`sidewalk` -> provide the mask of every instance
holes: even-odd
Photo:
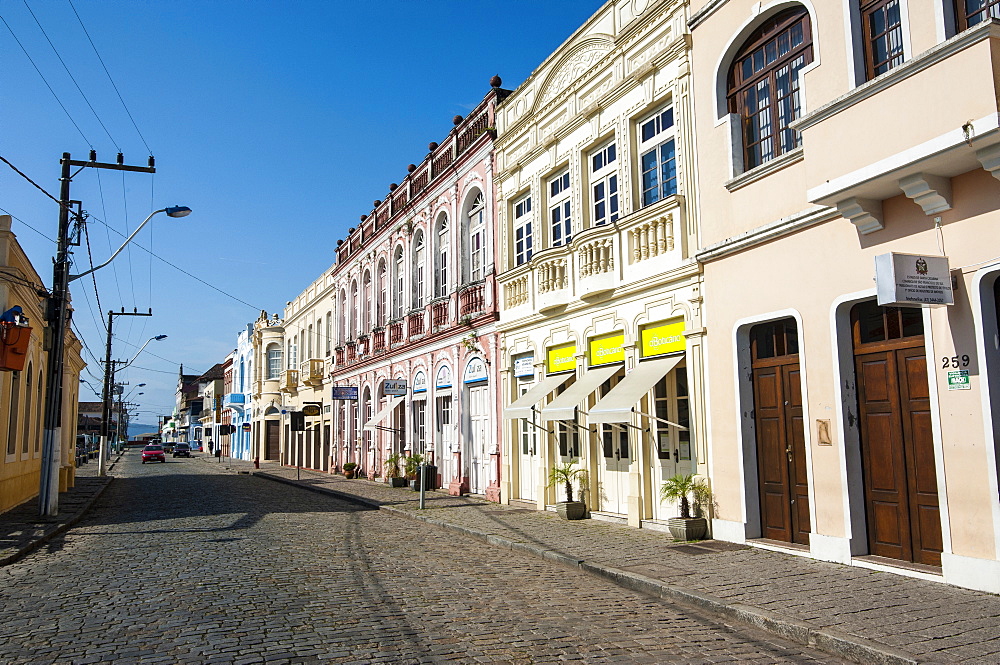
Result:
[[[52,518],[40,517],[37,497],[0,515],[0,566],[8,565],[37,549],[70,528],[80,520],[113,480],[111,475],[102,478],[98,476],[98,460],[92,460],[76,469],[75,487],[59,495],[58,514]],[[109,475],[121,455],[114,455],[109,464]]]
[[[221,467],[333,495],[435,525],[498,547],[531,554],[605,578],[633,590],[706,609],[723,619],[742,621],[844,658],[866,663],[1000,663],[1000,597],[937,583],[719,541],[706,541],[696,544],[674,544],[667,534],[592,520],[567,522],[548,512],[494,504],[470,497],[450,497],[442,492],[427,492],[425,511],[418,510],[418,493],[408,489],[393,489],[384,484],[263,463],[259,471],[249,462],[222,460]],[[204,456],[204,462],[219,463]]]

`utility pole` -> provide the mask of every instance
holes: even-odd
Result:
[[[109,310],[108,313],[105,370],[102,400],[102,413],[99,452],[98,476],[107,476],[107,449],[110,430],[110,421],[113,397],[111,393],[114,382],[115,367],[117,363],[111,359],[112,349],[113,316],[152,316],[151,309],[146,313],[134,311],[130,313],[123,310],[119,312]],[[121,417],[119,412],[119,422]]]
[[[59,222],[57,240],[57,250],[54,262],[52,293],[48,300],[47,319],[51,336],[47,361],[44,428],[39,490],[39,512],[42,517],[55,517],[58,513],[59,476],[61,445],[61,419],[63,404],[63,385],[65,334],[70,315],[68,310],[70,269],[69,249],[70,245],[70,185],[74,176],[86,167],[138,172],[155,173],[154,160],[150,157],[147,167],[129,166],[123,164],[123,156],[119,152],[116,164],[96,163],[96,152],[91,150],[89,161],[73,161],[69,152],[63,152],[61,161]],[[71,171],[72,167],[79,167],[75,174]]]

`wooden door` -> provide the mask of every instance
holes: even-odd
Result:
[[[903,335],[899,320],[903,308],[878,308],[882,317],[897,319],[866,338],[858,337],[867,315],[869,325],[876,315],[863,309],[855,318],[855,364],[858,390],[860,431],[869,550],[874,555],[937,566],[941,563],[942,540],[933,443],[928,380],[922,328],[911,321],[910,335]],[[911,319],[920,313],[906,313]]]
[[[791,318],[754,327],[751,333],[752,373],[757,454],[758,482],[762,537],[807,545],[811,528],[800,369],[799,365],[796,322]]]
[[[280,422],[277,420],[267,420],[265,423],[265,441],[266,459],[271,460],[279,460],[280,454],[280,439],[279,432]]]

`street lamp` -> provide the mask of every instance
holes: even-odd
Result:
[[[109,432],[109,423],[111,411],[111,389],[114,380],[115,362],[111,360],[113,317],[117,314],[109,310],[108,317],[108,331],[106,347],[106,355],[102,410],[101,434],[99,448],[99,455],[98,476],[107,476],[107,462],[106,457]],[[164,340],[168,335],[158,335],[147,339],[128,363],[122,364],[122,369],[132,364],[150,342]],[[134,389],[147,384],[138,384]],[[128,313],[122,312],[117,315],[127,315]],[[119,411],[119,422],[122,415]]]
[[[70,275],[70,216],[71,210],[70,185],[75,174],[71,172],[72,167],[79,167],[78,173],[86,167],[155,173],[152,156],[148,167],[125,166],[120,156],[117,165],[96,162],[96,153],[92,152],[90,160],[84,162],[72,159],[69,153],[63,153],[60,183],[60,205],[56,255],[53,265],[53,285],[49,299],[47,321],[54,332],[47,356],[44,428],[39,486],[39,512],[41,517],[54,517],[58,515],[59,474],[60,466],[60,443],[59,439],[63,398],[62,381],[65,362],[65,336],[69,322],[67,308],[70,282],[105,266],[116,257],[155,214],[163,212],[172,217],[186,217],[191,211],[187,206],[174,206],[155,211],[132,233],[108,261],[78,275]],[[106,475],[105,463],[102,456],[99,465]],[[74,213],[79,223],[82,219],[79,213]]]

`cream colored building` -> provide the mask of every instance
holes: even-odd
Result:
[[[501,496],[544,509],[563,497],[547,486],[548,470],[557,463],[576,460],[590,473],[584,497],[592,516],[654,528],[678,512],[657,500],[661,482],[672,475],[704,472],[701,275],[693,256],[698,243],[694,171],[695,167],[686,2],[608,1],[499,106],[496,150],[498,227],[501,234],[501,293],[500,328],[504,342],[500,372],[505,408]]]
[[[20,305],[24,318],[18,326],[0,326],[0,356],[3,360],[2,367],[18,366],[20,370],[0,369],[0,452],[0,513],[35,497],[39,492],[44,424],[45,381],[47,360],[43,339],[47,325],[44,314],[45,298],[38,293],[45,287],[12,232],[10,215],[0,215],[0,314]],[[73,486],[75,478],[75,447],[79,392],[79,375],[85,365],[81,357],[82,345],[70,329],[66,331],[61,425],[58,429],[59,492]]]
[[[995,232],[1000,216],[1000,119],[997,98],[998,5],[964,14],[949,0],[889,0],[859,3],[694,0],[691,4],[702,242],[698,258],[704,265],[709,465],[718,504],[714,536],[857,566],[880,568],[1000,593],[1000,510],[997,451],[1000,356],[997,351],[1000,248]],[[881,303],[876,298],[876,261],[894,260],[899,288],[880,270]],[[954,305],[919,304],[953,296]]]

